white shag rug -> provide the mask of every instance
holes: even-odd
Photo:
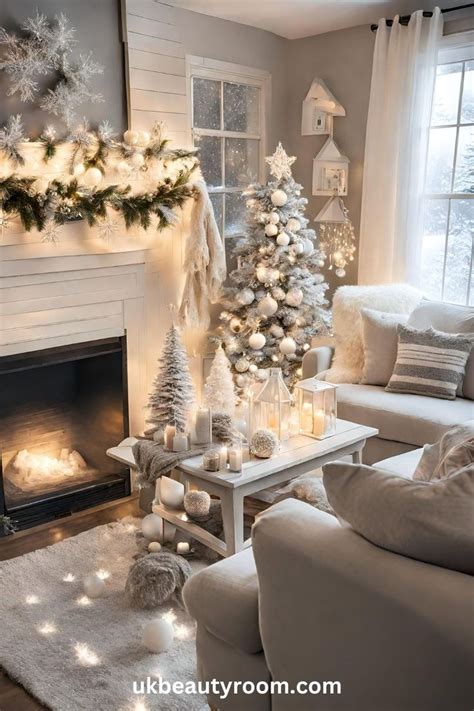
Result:
[[[201,711],[208,708],[204,697],[195,695],[159,695],[140,696],[133,694],[133,683],[161,677],[170,682],[196,681],[195,631],[194,621],[174,603],[153,610],[145,611],[130,608],[124,594],[125,581],[137,549],[136,536],[138,519],[127,518],[118,522],[98,527],[46,548],[0,563],[0,666],[45,706],[55,711],[134,711],[157,708],[161,711]],[[170,651],[160,654],[150,654],[141,642],[142,629],[147,621],[165,614],[174,617],[175,639]],[[83,580],[89,574],[101,570],[108,572],[106,597],[91,600],[84,595]],[[192,561],[193,572],[206,564]]]

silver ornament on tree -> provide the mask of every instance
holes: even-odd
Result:
[[[269,317],[275,314],[278,309],[278,302],[269,295],[268,294],[265,298],[260,301],[257,308],[259,313],[264,316]]]
[[[251,288],[245,288],[237,293],[237,299],[240,304],[244,305],[249,305],[255,300],[255,295]]]

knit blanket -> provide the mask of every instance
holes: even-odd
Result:
[[[212,446],[208,444],[201,446],[193,446],[191,450],[180,452],[173,452],[165,449],[163,445],[153,441],[147,440],[140,440],[134,444],[132,449],[138,471],[137,480],[139,484],[153,484],[163,475],[167,475],[183,460],[203,453]]]

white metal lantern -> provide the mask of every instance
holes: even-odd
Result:
[[[318,439],[323,439],[336,433],[337,403],[336,390],[337,386],[314,378],[308,378],[296,384],[295,389],[299,418],[300,433]]]
[[[281,441],[288,439],[290,435],[291,397],[290,393],[284,382],[280,368],[270,368],[268,378],[257,394],[253,396],[251,404],[251,423],[252,435],[258,430],[265,429],[271,430],[278,438]]]

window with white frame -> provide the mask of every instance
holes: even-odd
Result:
[[[425,184],[424,209],[424,231],[422,253],[422,286],[429,297],[460,304],[474,304],[474,279],[473,266],[474,244],[474,33],[466,33],[459,37],[445,37],[439,55],[431,119],[430,137]]]
[[[246,209],[242,193],[249,184],[262,179],[265,153],[264,136],[264,120],[268,74],[262,71],[197,57],[188,57],[188,70],[191,112],[191,126],[194,145],[200,149],[201,168],[208,188],[221,234],[228,238],[239,236],[244,232]],[[226,240],[229,247],[231,240]]]

